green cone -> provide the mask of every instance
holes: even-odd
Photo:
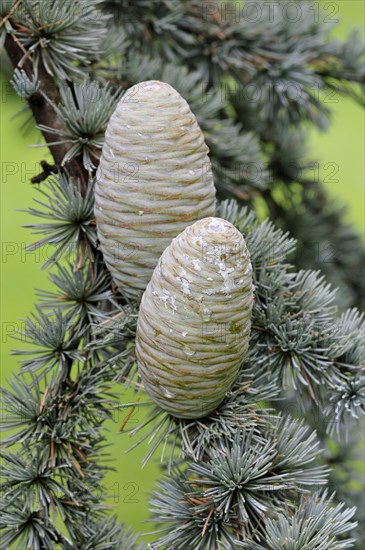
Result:
[[[147,392],[159,406],[175,416],[183,418],[197,418],[205,416],[214,410],[222,401],[233,383],[248,347],[253,299],[252,269],[247,248],[242,234],[228,221],[218,218],[207,217],[186,228],[163,253],[142,298],[137,326],[136,349],[139,372]]]
[[[186,101],[168,84],[157,81],[148,81],[136,85],[129,89],[120,101],[108,124],[95,186],[95,214],[100,245],[106,263],[117,285],[127,298],[134,299],[145,289],[160,256],[173,238],[194,221],[215,214],[215,192],[210,162],[203,134]]]

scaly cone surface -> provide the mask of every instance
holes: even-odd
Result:
[[[163,253],[142,298],[137,327],[136,350],[140,375],[147,391],[155,402],[173,415],[183,418],[200,418],[212,412],[222,401],[233,383],[248,347],[253,299],[252,269],[247,248],[243,236],[231,223],[219,218],[210,217],[196,222],[184,230]]]
[[[136,299],[146,287],[162,252],[183,229],[195,221],[215,214],[215,191],[207,146],[202,132],[186,101],[168,84],[157,81],[148,81],[133,86],[123,96],[109,122],[96,179],[95,196],[95,213],[101,249],[106,263],[119,288],[127,298]]]

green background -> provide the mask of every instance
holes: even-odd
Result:
[[[21,228],[22,224],[33,222],[32,218],[20,210],[30,207],[35,193],[29,179],[40,172],[39,161],[48,157],[46,148],[29,148],[29,144],[41,143],[40,134],[34,129],[25,135],[19,127],[25,116],[11,120],[24,104],[12,91],[10,84],[2,77],[1,84],[1,267],[1,383],[5,386],[12,371],[18,371],[17,359],[9,354],[19,343],[12,340],[11,335],[16,328],[21,328],[23,318],[30,314],[36,301],[35,288],[50,288],[46,272],[40,268],[44,260],[41,252],[33,253],[21,252],[22,246],[31,242],[33,238],[29,230]],[[336,95],[329,107],[333,110],[332,123],[328,133],[320,133],[311,129],[309,156],[319,161],[320,173],[325,180],[334,179],[339,181],[326,183],[329,191],[339,198],[341,202],[349,206],[347,217],[364,235],[365,224],[364,219],[364,110],[352,101]],[[128,436],[116,434],[125,413],[119,412],[115,417],[116,423],[108,422],[110,448],[117,471],[108,475],[105,482],[109,495],[108,502],[123,521],[141,531],[149,531],[152,525],[140,522],[148,518],[148,497],[159,474],[158,460],[151,461],[143,470],[140,465],[146,450],[145,444],[128,454],[124,452],[133,442]],[[343,38],[358,24],[364,29],[365,3],[361,0],[347,0],[334,2],[323,2],[329,14],[338,11],[331,17],[340,19],[340,24],[333,33],[336,37]],[[332,179],[328,162],[337,164],[337,174]],[[133,416],[135,423],[143,417],[140,410]],[[130,393],[123,400],[131,399]]]

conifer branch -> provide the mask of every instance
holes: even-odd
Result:
[[[52,78],[46,70],[42,62],[39,62],[37,69],[38,79],[40,83],[39,87],[27,100],[35,120],[37,124],[52,128],[61,132],[66,130],[65,129],[58,117],[52,103],[59,103],[59,91]],[[32,78],[34,73],[34,63],[28,58],[21,64],[24,54],[18,42],[13,34],[7,34],[5,40],[5,49],[14,68],[21,66],[29,78]],[[54,134],[43,128],[42,133],[51,153],[55,163],[60,169],[63,160],[71,148],[70,144],[62,142],[62,139],[55,139]],[[85,191],[86,188],[88,175],[80,159],[76,158],[69,161],[66,167],[68,173],[79,179]],[[59,144],[53,143],[60,140]]]
[[[20,359],[20,371],[2,391],[4,418],[3,460],[1,542],[4,547],[62,550],[142,550],[136,536],[107,513],[103,480],[108,467],[103,424],[118,409],[126,412],[116,428],[135,437],[131,451],[144,440],[149,444],[143,464],[159,452],[166,472],[153,494],[151,505],[156,529],[150,549],[191,548],[198,550],[245,548],[252,550],[292,549],[327,550],[362,547],[360,487],[363,480],[353,469],[357,430],[365,417],[363,336],[364,317],[346,305],[357,302],[362,286],[356,275],[362,249],[353,230],[343,224],[341,211],[330,203],[320,183],[311,173],[312,163],[306,158],[304,123],[326,129],[330,111],[319,95],[324,89],[359,100],[358,86],[363,80],[363,47],[357,33],[342,43],[331,40],[321,18],[313,22],[312,3],[297,1],[303,17],[295,22],[280,11],[275,22],[270,21],[270,2],[249,2],[247,10],[259,10],[262,16],[256,23],[220,11],[229,4],[179,0],[80,0],[71,6],[61,0],[22,0],[1,6],[1,38],[15,71],[11,83],[20,97],[26,99],[54,159],[55,167],[43,162],[44,173],[36,177],[36,204],[28,210],[36,219],[28,226],[40,238],[27,249],[51,248],[44,267],[51,267],[52,290],[37,289],[39,304],[15,338],[30,345],[14,352]],[[218,204],[215,215],[231,222],[247,241],[255,288],[249,348],[229,391],[210,414],[179,418],[169,414],[147,398],[138,373],[135,342],[140,306],[138,297],[126,305],[99,251],[94,216],[94,180],[106,128],[121,89],[146,79],[161,80],[177,88],[195,113],[209,147],[218,198],[236,197]],[[311,239],[323,244],[331,237],[337,244],[335,260],[325,271],[347,291],[336,294],[308,253]],[[130,428],[130,420],[137,406],[144,406],[148,417]],[[125,388],[135,388],[135,401],[126,403],[121,396]],[[249,85],[260,92],[257,102],[244,95]],[[261,222],[255,217],[256,198],[262,202]],[[287,93],[291,84],[301,93],[298,99]],[[113,209],[121,197],[107,195]],[[283,11],[295,3],[281,2]],[[129,133],[122,136],[130,147]],[[301,260],[294,255],[300,246]],[[229,325],[230,335],[237,327]]]

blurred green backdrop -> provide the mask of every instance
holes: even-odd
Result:
[[[21,328],[21,319],[30,314],[36,301],[35,288],[50,288],[46,272],[40,269],[44,259],[41,252],[29,253],[22,252],[22,245],[32,242],[33,238],[29,230],[21,228],[22,224],[31,222],[32,218],[23,212],[17,211],[31,206],[34,190],[28,180],[40,172],[39,161],[49,157],[46,148],[30,149],[28,144],[41,143],[40,134],[34,129],[25,135],[19,128],[24,116],[14,120],[11,118],[22,108],[23,103],[12,91],[10,85],[2,75],[0,82],[1,86],[1,286],[1,384],[6,385],[11,372],[18,369],[16,358],[9,355],[12,348],[25,347],[11,338],[16,328]],[[364,146],[365,122],[363,109],[349,100],[336,96],[335,101],[329,105],[333,111],[332,124],[327,134],[310,131],[310,157],[319,160],[320,174],[324,177],[329,175],[327,163],[337,163],[338,171],[334,178],[337,182],[327,184],[330,192],[349,206],[348,219],[364,234],[365,227],[364,216],[365,193],[364,184]],[[159,475],[158,463],[152,461],[142,470],[140,464],[146,450],[146,444],[126,455],[124,451],[134,442],[126,435],[118,435],[117,431],[123,420],[124,412],[116,415],[116,423],[108,422],[110,450],[115,460],[116,472],[108,474],[105,484],[109,493],[108,503],[113,507],[121,520],[137,529],[145,532],[151,529],[150,525],[141,523],[149,517],[147,502],[155,480]],[[328,3],[337,7],[335,17],[340,19],[340,24],[334,31],[335,37],[342,38],[358,24],[364,29],[365,3],[361,0],[341,0]],[[141,419],[141,412],[137,411],[133,417]],[[129,400],[132,395],[127,395],[124,399]]]

